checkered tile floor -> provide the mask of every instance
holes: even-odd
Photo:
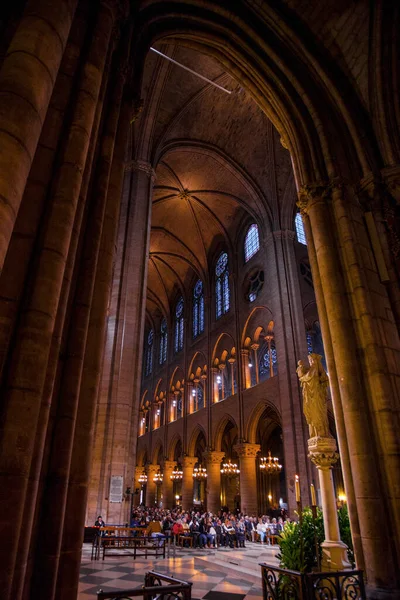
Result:
[[[231,569],[217,566],[213,570],[205,563],[195,559],[204,555],[204,551],[189,550],[178,552],[175,558],[157,559],[150,557],[149,559],[139,558],[135,560],[127,555],[106,556],[105,560],[90,561],[90,545],[84,544],[79,589],[78,600],[95,600],[97,591],[101,588],[105,591],[109,589],[118,590],[130,589],[143,586],[144,576],[148,570],[155,570],[193,583],[192,590],[192,600],[251,600],[262,599],[261,579],[240,572],[240,567],[235,571]]]

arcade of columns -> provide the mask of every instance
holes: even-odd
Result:
[[[2,544],[0,550],[0,587],[3,599],[33,597],[39,583],[43,599],[76,597],[91,457],[95,456],[91,493],[96,496],[96,482],[104,479],[107,465],[124,472],[126,481],[132,481],[136,459],[134,447],[138,431],[139,389],[152,174],[152,165],[134,160],[124,174],[125,147],[139,96],[138,88],[130,83],[130,60],[134,25],[124,1],[31,0],[9,29],[0,72],[0,292],[0,359],[2,395],[0,457],[0,492]],[[288,143],[295,165],[329,373],[339,445],[358,565],[366,567],[369,598],[399,598],[400,518],[398,400],[399,249],[394,199],[400,202],[399,150],[384,118],[379,122],[379,143],[374,141],[373,125],[364,128],[328,82],[332,97],[323,96],[318,103],[333,110],[326,118],[346,121],[346,140],[330,148],[320,114],[311,101],[307,112],[314,125],[288,123]],[[268,88],[252,82],[269,81],[270,73],[263,65],[265,40],[270,40],[268,23],[281,21],[266,18],[261,7],[258,15],[262,33],[251,31],[251,54],[244,34],[240,52],[256,57],[246,74],[232,63],[242,55],[233,50],[229,65],[267,111]],[[300,47],[295,59],[319,77],[319,70]],[[396,122],[390,101],[387,108],[382,98],[395,98],[376,87],[382,111]],[[98,460],[101,427],[114,442]],[[218,6],[215,12],[244,29],[243,16],[228,15]],[[293,104],[307,101],[292,79]],[[249,450],[239,448],[241,464],[253,460]],[[191,474],[194,458],[188,455],[182,468]],[[252,477],[250,468],[242,490],[251,489]],[[215,10],[205,2],[210,28]],[[190,2],[181,2],[182,19],[185,15]],[[208,463],[212,479],[215,465],[210,457]],[[345,153],[346,141],[357,158]],[[125,249],[115,259],[115,246]],[[304,150],[312,137],[310,155]],[[117,343],[109,342],[112,328]],[[99,428],[93,441],[94,422]],[[189,488],[182,495],[189,502]],[[275,113],[282,132],[286,129]],[[229,26],[222,33],[229,39]]]

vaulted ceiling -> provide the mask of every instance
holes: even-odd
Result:
[[[198,276],[208,285],[209,265],[217,249],[223,245],[229,250],[233,248],[238,230],[242,223],[258,221],[262,236],[272,229],[288,228],[293,215],[295,191],[289,152],[282,147],[278,133],[247,92],[212,58],[188,48],[174,44],[157,44],[155,48],[228,90],[230,95],[150,51],[147,58],[142,91],[144,110],[134,129],[136,158],[150,162],[157,169],[153,198],[148,281],[147,316],[158,314],[169,318],[171,305],[179,291],[183,292]]]

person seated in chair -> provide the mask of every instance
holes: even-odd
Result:
[[[241,548],[245,548],[245,538],[246,530],[243,516],[237,523],[235,528],[236,530],[236,539],[239,547]]]

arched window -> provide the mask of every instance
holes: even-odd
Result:
[[[271,335],[267,337],[269,338],[265,340],[257,354],[259,362],[258,366],[259,372],[259,380],[263,381],[277,375],[277,354],[276,349],[275,342]]]
[[[215,272],[216,276],[216,317],[217,319],[228,312],[230,307],[230,298],[229,279],[228,256],[226,252],[222,252],[217,260]]]
[[[147,340],[145,358],[145,377],[149,376],[152,372],[153,368],[153,349],[154,333],[152,328],[148,333]]]
[[[244,243],[244,250],[245,262],[248,262],[252,256],[253,256],[258,252],[260,248],[258,227],[257,224],[252,224],[249,228],[246,235]]]
[[[193,338],[195,338],[204,331],[204,295],[203,284],[200,278],[195,285],[193,291]]]
[[[184,319],[183,315],[184,307],[184,302],[182,297],[180,297],[176,304],[175,315],[175,329],[174,346],[175,354],[183,349],[184,339]]]
[[[307,243],[304,228],[303,221],[300,213],[297,213],[295,219],[295,225],[297,238],[298,242],[302,244],[307,245]]]
[[[168,335],[168,332],[167,325],[165,317],[161,322],[160,333],[160,347],[159,360],[159,364],[163,364],[166,362],[167,358]]]

